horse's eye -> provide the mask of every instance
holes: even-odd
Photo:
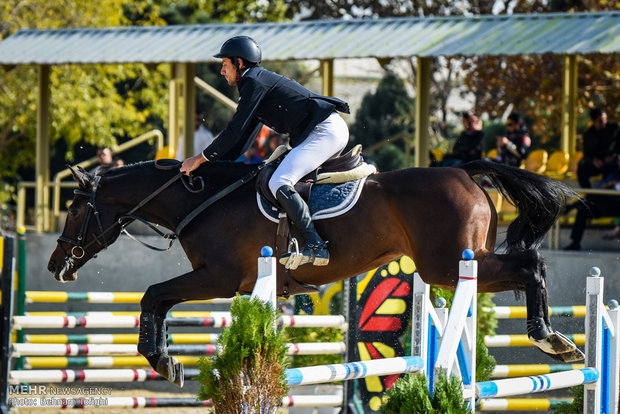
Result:
[[[78,215],[79,215],[79,209],[74,208],[70,208],[68,211],[69,215],[74,216],[74,217]]]

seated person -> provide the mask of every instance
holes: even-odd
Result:
[[[616,222],[615,227],[604,235],[603,238],[605,240],[620,240],[620,217],[616,218]]]
[[[566,250],[581,250],[581,240],[585,231],[586,223],[589,218],[594,218],[612,216],[617,216],[620,212],[620,196],[613,195],[589,194],[585,198],[585,202],[576,204],[577,211],[577,215],[570,235],[571,243],[563,249]],[[620,155],[618,155],[616,161],[616,167],[613,173],[603,179],[599,184],[599,188],[604,189],[613,189],[620,190]]]
[[[602,174],[605,177],[615,169],[615,155],[620,153],[620,128],[617,123],[607,123],[607,115],[603,109],[595,108],[590,111],[590,117],[593,125],[584,133],[583,140],[583,157],[580,161],[577,168],[577,175],[579,183],[582,188],[591,188],[590,177]]]
[[[108,147],[101,147],[97,149],[97,154],[99,165],[90,171],[96,175],[102,175],[106,172],[113,168],[119,167],[124,165],[124,161],[121,159],[114,160],[112,150]]]
[[[463,129],[453,148],[452,152],[445,155],[442,162],[438,164],[442,166],[453,166],[475,160],[481,159],[482,153],[482,143],[484,136],[482,129],[482,125],[479,119],[475,114],[468,112],[462,112],[462,119]]]
[[[531,140],[528,134],[527,130],[521,117],[517,112],[512,112],[508,117],[506,124],[506,131],[505,136],[497,137],[497,142],[498,156],[495,161],[508,165],[519,167],[526,158],[531,144]]]

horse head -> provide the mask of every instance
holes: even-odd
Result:
[[[74,192],[74,198],[70,206],[63,231],[57,242],[57,246],[50,258],[48,265],[48,269],[58,281],[65,282],[77,279],[77,270],[116,239],[120,233],[120,225],[115,218],[114,214],[107,209],[99,211],[97,207],[97,191],[100,185],[101,176],[86,172],[81,166],[76,169],[69,167],[79,187]]]

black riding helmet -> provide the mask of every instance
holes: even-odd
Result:
[[[227,40],[221,47],[220,52],[213,56],[217,58],[231,58],[234,62],[237,58],[241,58],[246,61],[253,64],[260,64],[262,56],[260,48],[256,42],[251,38],[247,36],[236,36]]]

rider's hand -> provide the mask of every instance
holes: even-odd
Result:
[[[202,163],[206,162],[206,160],[200,153],[184,160],[180,168],[180,172],[186,175],[188,175],[194,170],[198,168]]]

